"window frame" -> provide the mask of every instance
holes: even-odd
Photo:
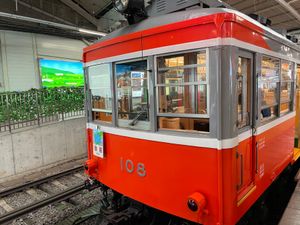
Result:
[[[153,124],[154,122],[151,115],[152,111],[150,108],[151,102],[151,97],[153,86],[152,88],[150,80],[151,78],[150,68],[151,66],[149,57],[145,56],[147,57],[141,57],[135,58],[116,61],[112,63],[113,75],[113,80],[112,80],[114,87],[113,91],[115,108],[114,117],[114,127],[122,129],[127,129],[143,131],[153,131]],[[147,76],[148,97],[148,107],[149,105],[148,112],[148,117],[149,121],[138,121],[140,122],[133,126],[127,125],[129,126],[120,126],[119,121],[119,120],[123,120],[118,118],[118,111],[119,113],[118,104],[118,98],[117,93],[118,89],[117,86],[116,65],[121,64],[134,62],[138,62],[141,61],[146,61],[147,63],[147,70],[146,68]],[[149,127],[144,128],[147,124],[148,126]],[[128,124],[129,122],[133,120],[128,120]],[[143,124],[141,127],[141,123]]]
[[[248,116],[249,124],[247,124],[241,127],[237,124],[238,133],[240,134],[253,128],[253,127],[255,123],[253,120],[254,116],[255,105],[255,99],[256,95],[255,90],[255,80],[257,79],[255,75],[255,70],[254,66],[255,62],[255,57],[254,53],[249,51],[250,50],[243,49],[239,49],[239,52],[237,56],[237,74],[238,72],[238,63],[239,58],[242,58],[250,60],[250,83],[248,87],[250,88],[249,93],[246,94],[250,96],[247,96],[247,102],[249,99],[250,103],[248,101],[247,104],[250,104],[249,114]],[[236,78],[235,80],[236,84],[235,87],[236,93],[237,95],[237,84],[238,80]],[[236,103],[235,104],[237,108],[238,106],[238,99],[236,99]],[[238,116],[238,110],[237,113],[237,123],[239,123]]]
[[[114,111],[115,106],[115,102],[114,98],[115,98],[114,92],[114,88],[113,81],[114,77],[112,65],[114,63],[110,62],[104,62],[102,63],[101,63],[85,67],[84,69],[86,72],[85,80],[86,86],[86,93],[88,93],[87,98],[87,104],[88,113],[87,113],[89,121],[95,123],[102,125],[109,126],[115,126],[115,115]],[[93,112],[100,112],[111,113],[106,111],[109,111],[107,110],[103,110],[99,109],[95,111],[93,111],[92,95],[90,85],[90,68],[93,67],[101,66],[102,65],[109,65],[110,75],[110,84],[111,92],[112,104],[112,108],[111,112],[112,118],[111,122],[104,121],[98,120],[93,120]]]
[[[280,83],[279,90],[280,88],[279,99],[279,117],[283,116],[292,112],[293,112],[294,106],[293,108],[294,97],[294,93],[295,75],[295,63],[291,61],[283,59],[281,59],[280,62]],[[292,75],[291,80],[289,80],[287,81],[282,79],[282,65],[283,63],[287,63],[291,65],[291,69]],[[282,102],[281,99],[282,87],[281,85],[284,84],[290,84],[291,86],[290,95],[290,99],[291,100]],[[289,110],[285,112],[281,112],[281,105],[288,103],[289,106]]]
[[[262,121],[262,118],[261,111],[263,108],[261,104],[261,96],[259,95],[260,99],[259,100],[259,105],[258,112],[260,116],[259,118],[259,122],[260,126],[267,124],[282,117],[294,112],[295,110],[295,103],[296,97],[295,99],[296,83],[296,69],[298,64],[296,62],[289,59],[284,58],[280,58],[273,56],[268,55],[266,54],[262,54],[260,58],[260,62],[262,62],[264,56],[265,57],[274,59],[279,60],[279,81],[277,81],[277,85],[278,83],[279,85],[277,93],[278,103],[273,105],[269,107],[272,107],[277,106],[277,116],[274,118],[269,119]],[[288,102],[281,102],[281,84],[284,83],[290,83],[291,85],[291,100]],[[281,73],[282,71],[282,64],[283,62],[292,64],[292,79],[288,81],[283,81]],[[283,103],[289,103],[290,110],[286,112],[281,113],[281,104],[285,104]],[[261,71],[259,76],[261,78],[262,74]],[[260,64],[260,70],[263,68]],[[260,82],[258,78],[257,82]]]
[[[258,89],[257,90],[259,93],[259,116],[260,114],[259,120],[261,125],[263,125],[280,118],[280,106],[281,82],[281,58],[279,58],[265,54],[262,54],[260,60],[260,73],[257,80]],[[276,83],[276,85],[278,85],[277,89],[277,93],[275,93],[276,99],[277,97],[277,104],[273,104],[269,106],[263,107],[262,102],[262,97],[260,89],[260,85],[266,83]],[[269,81],[269,78],[265,79],[262,79],[262,62],[264,57],[277,60],[279,61],[278,75],[278,79]],[[277,106],[276,115],[275,117],[267,118],[264,121],[262,115],[262,110],[265,109],[275,107]]]
[[[155,67],[154,76],[154,82],[155,104],[156,106],[155,115],[158,119],[158,117],[182,118],[190,118],[209,119],[210,117],[210,92],[209,65],[209,48],[202,48],[200,49],[196,49],[181,51],[172,52],[163,54],[155,55],[154,58],[154,69]],[[158,81],[158,66],[157,59],[161,57],[176,55],[178,55],[188,53],[195,53],[193,52],[205,53],[206,61],[205,65],[206,67],[206,81],[204,81],[184,82],[178,85],[173,85],[159,84]],[[159,110],[159,87],[176,86],[174,87],[187,86],[191,86],[195,87],[201,85],[206,85],[207,93],[206,92],[207,98],[207,112],[206,114],[172,113],[160,113]],[[199,67],[199,64],[191,64],[182,67],[192,68]],[[200,132],[202,131],[197,131]]]

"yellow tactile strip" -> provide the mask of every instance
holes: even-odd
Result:
[[[298,161],[297,160],[300,156],[300,149],[298,148],[294,148],[294,161]]]

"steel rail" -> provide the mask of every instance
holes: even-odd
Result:
[[[85,185],[84,184],[80,184],[80,185],[67,189],[64,191],[41,200],[25,206],[7,213],[0,216],[0,224],[6,223],[14,219],[16,219],[22,216],[34,211],[51,204],[67,200],[76,195],[77,195],[85,189]]]
[[[29,182],[15,187],[12,187],[8,189],[6,189],[0,192],[0,198],[2,198],[11,194],[17,193],[29,188],[38,186],[38,185],[49,182],[49,181],[57,179],[63,177],[81,170],[83,170],[83,166],[77,166],[77,167],[70,169],[64,171],[59,173],[44,177],[40,179],[32,181]]]

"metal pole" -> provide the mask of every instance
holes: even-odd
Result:
[[[43,94],[39,91],[40,92],[37,91],[35,95],[36,99],[37,114],[38,126],[40,126],[40,118],[41,118],[40,113],[39,106],[40,108],[40,103],[39,99],[40,93],[41,95]]]
[[[8,118],[8,122],[9,130],[10,134],[12,130],[11,125],[11,121],[9,120],[11,120],[10,116],[9,107],[8,94],[6,94],[6,111]]]
[[[16,11],[18,11],[18,0],[15,0],[15,3]]]

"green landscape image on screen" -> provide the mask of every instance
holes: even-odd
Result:
[[[54,60],[44,59],[40,59],[39,61],[41,77],[42,81],[42,86],[47,88],[60,87],[75,87],[84,86],[83,64],[81,62],[71,61]]]

